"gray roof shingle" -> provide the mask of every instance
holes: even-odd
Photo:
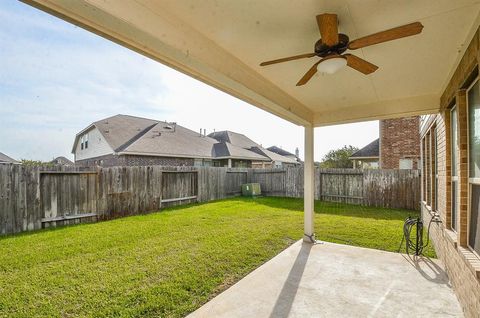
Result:
[[[350,156],[350,158],[364,158],[379,157],[379,139],[377,139],[372,142],[359,150]]]
[[[182,157],[211,158],[213,155],[213,145],[218,142],[212,138],[201,136],[198,133],[183,127],[177,124],[171,124],[164,122],[159,122],[151,127],[137,139],[122,149],[121,153],[137,153],[157,155],[176,156]]]
[[[216,139],[220,142],[230,143],[232,145],[241,148],[245,150],[254,152],[259,155],[266,157],[273,161],[277,161],[287,163],[292,163],[297,164],[298,162],[294,159],[283,156],[264,148],[259,144],[242,134],[237,133],[230,131],[220,131],[209,134],[209,136]]]
[[[215,132],[208,135],[210,137],[222,142],[226,142],[241,148],[248,149],[248,148],[261,146],[249,138],[242,134],[230,131],[218,131],[220,132]]]
[[[75,164],[72,161],[67,158],[63,156],[59,156],[52,160],[51,163],[61,165],[72,166]]]
[[[154,120],[138,117],[127,115],[117,115],[95,122],[94,124],[104,136],[106,140],[115,151],[119,151],[126,147],[128,144],[133,142],[144,134],[159,122]]]
[[[137,154],[176,157],[197,158],[228,158],[267,161],[270,159],[262,155],[232,144],[228,140],[231,138],[238,141],[241,137],[224,135],[225,141],[220,141],[209,136],[202,136],[198,133],[177,124],[125,115],[116,115],[111,117],[95,122],[77,135],[74,145],[74,149],[80,135],[92,128],[95,127],[101,132],[107,142],[114,150],[120,154]],[[239,134],[234,134],[245,137],[250,143],[254,143],[244,136]]]
[[[0,164],[19,164],[20,162],[12,158],[1,152],[0,153]]]
[[[276,153],[283,156],[295,156],[295,155],[279,147],[275,146],[271,146],[266,149],[272,152]]]

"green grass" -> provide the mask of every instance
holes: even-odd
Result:
[[[302,199],[266,198],[249,199],[239,198],[169,209],[161,212],[98,223],[66,227],[0,238],[0,317],[180,317],[192,311],[300,238],[303,233]],[[417,216],[411,211],[371,208],[331,203],[316,202],[316,231],[320,240],[392,251],[397,251],[401,240],[403,220],[409,215]],[[429,248],[428,255],[433,256],[433,251]]]

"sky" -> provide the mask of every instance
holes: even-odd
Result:
[[[303,158],[303,127],[293,124],[132,51],[20,2],[12,0],[0,1],[0,151],[16,159],[49,160],[60,155],[72,159],[71,149],[76,133],[95,121],[118,114],[125,114],[175,122],[192,130],[207,129],[207,134],[214,131],[229,130],[244,134],[265,147],[276,145],[293,153],[298,146]],[[319,162],[328,151],[350,145],[361,148],[378,137],[378,121],[315,128],[315,160]]]

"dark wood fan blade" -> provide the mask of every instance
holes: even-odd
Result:
[[[279,59],[263,62],[259,65],[262,66],[264,66],[273,64],[280,63],[288,61],[300,59],[304,58],[308,58],[316,56],[316,53],[306,53],[308,54],[304,54],[288,57]]]
[[[296,85],[297,86],[301,86],[307,83],[317,72],[317,67],[321,62],[325,60],[326,59],[322,59],[314,64],[313,65],[298,82]]]
[[[346,54],[342,55],[345,56],[347,60],[347,65],[352,68],[366,75],[375,72],[378,68],[379,67],[358,57],[354,55],[350,54]]]
[[[322,43],[326,44],[328,46],[333,46],[337,45],[339,41],[338,32],[338,22],[336,14],[322,14],[316,16],[317,22],[321,36]]]
[[[423,26],[420,22],[415,22],[413,23],[383,31],[351,41],[348,45],[348,49],[353,50],[377,44],[397,39],[414,35],[418,34],[422,32]]]

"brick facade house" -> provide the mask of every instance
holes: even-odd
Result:
[[[420,169],[419,165],[420,159],[420,135],[419,130],[420,116],[382,120],[379,123],[379,138],[356,152],[350,157],[354,162],[354,168],[370,168],[393,169]]]
[[[442,223],[432,223],[430,234],[438,257],[444,262],[448,276],[467,317],[480,317],[480,165],[480,83],[478,79],[479,49],[478,41],[480,33],[478,30],[441,97],[441,113],[425,117],[420,131],[422,156],[422,199],[421,206],[423,221],[427,226],[433,215],[439,215]]]

